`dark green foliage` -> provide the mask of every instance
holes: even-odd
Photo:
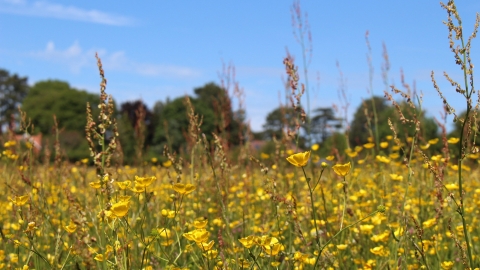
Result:
[[[263,139],[270,140],[274,137],[280,140],[287,132],[287,128],[290,130],[295,130],[297,114],[294,109],[295,108],[282,106],[277,108],[272,111],[267,115],[265,124],[263,126],[264,130],[263,135]]]
[[[201,87],[194,90],[196,97],[189,97],[195,111],[203,120],[201,128],[207,139],[212,140],[212,133],[216,133],[227,142],[231,145],[235,145],[239,144],[239,136],[240,124],[243,119],[243,113],[236,113],[232,111],[231,102],[225,90],[213,83],[209,83]],[[154,114],[152,120],[155,127],[155,134],[153,138],[153,142],[156,146],[157,151],[161,151],[161,145],[166,144],[177,152],[187,146],[189,121],[188,116],[188,110],[185,103],[185,97],[179,97],[170,102],[168,99],[166,103],[156,103],[154,110]]]
[[[76,160],[90,156],[85,138],[86,110],[86,103],[90,102],[92,108],[96,110],[99,102],[99,96],[94,94],[72,88],[68,83],[55,80],[50,80],[46,81],[41,81],[32,86],[28,94],[23,101],[22,108],[35,126],[35,131],[44,134],[46,138],[51,137],[54,124],[53,116],[56,115],[61,141],[61,145],[70,160]],[[54,140],[50,139],[51,143]],[[93,116],[96,117],[98,113]]]
[[[50,134],[53,126],[53,115],[56,115],[58,124],[60,129],[79,131],[84,131],[86,122],[86,103],[90,102],[92,108],[96,109],[99,102],[98,95],[89,93],[73,88],[66,82],[54,80],[41,81],[32,86],[22,105],[22,109],[26,112],[38,131],[44,134]]]
[[[139,100],[131,102],[125,102],[121,104],[118,119],[118,126],[120,137],[119,137],[124,157],[124,162],[131,163],[134,161],[141,161],[137,160],[138,154],[138,150],[144,152],[146,147],[152,144],[155,127],[153,124],[153,114],[143,102]],[[139,119],[140,116],[144,119]]]
[[[376,96],[371,99],[364,100],[355,113],[349,133],[350,146],[354,147],[358,145],[362,145],[368,142],[368,137],[375,135],[375,129],[377,129],[380,141],[385,140],[386,135],[394,135],[388,124],[388,119],[390,119],[397,133],[398,137],[404,140],[408,136],[414,136],[416,127],[414,123],[408,122],[402,123],[396,108],[388,104],[385,98]],[[399,106],[406,119],[414,119],[414,115],[420,122],[420,129],[418,133],[420,140],[427,141],[438,136],[438,127],[433,118],[426,117],[425,111],[419,111],[410,107],[407,103],[401,102]],[[375,106],[378,119],[378,126],[375,126],[373,112],[373,108],[372,99]],[[371,134],[369,128],[369,122],[371,129]]]
[[[27,77],[20,77],[16,74],[11,75],[7,70],[0,69],[0,133],[1,135],[3,125],[9,124],[10,129],[13,129],[14,120],[13,116],[17,114],[18,109],[17,106],[20,105],[27,94],[29,89],[27,82]]]

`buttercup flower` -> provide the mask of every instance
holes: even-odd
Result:
[[[335,173],[340,176],[345,176],[349,174],[351,167],[351,163],[349,162],[345,164],[337,164],[332,167]]]
[[[10,199],[14,204],[18,206],[22,206],[26,204],[28,202],[29,196],[27,195],[23,195],[25,196],[16,196],[15,199]]]
[[[111,208],[112,213],[117,217],[122,217],[126,215],[129,209],[129,201],[121,201],[112,205]]]
[[[310,157],[310,151],[306,151],[306,152],[294,154],[287,157],[287,161],[293,165],[297,167],[303,167],[307,164]]]
[[[193,185],[191,184],[187,184],[177,183],[172,186],[173,190],[174,190],[179,193],[183,195],[184,195],[188,194],[192,192],[197,188]]]

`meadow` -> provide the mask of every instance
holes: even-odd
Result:
[[[445,129],[440,136],[428,138],[421,135],[421,98],[407,89],[394,88],[384,94],[397,109],[400,120],[413,131],[410,135],[390,121],[391,134],[380,138],[372,127],[377,119],[375,113],[369,113],[368,129],[369,139],[367,143],[321,156],[320,151],[325,145],[313,144],[307,149],[299,149],[295,131],[273,140],[274,150],[268,153],[254,150],[247,139],[234,149],[225,142],[225,134],[214,134],[211,141],[202,133],[202,118],[187,99],[189,123],[187,151],[178,153],[165,146],[163,156],[148,158],[139,153],[140,164],[136,166],[123,165],[119,160],[117,139],[119,135],[111,97],[107,93],[107,83],[101,61],[97,56],[100,79],[100,101],[98,117],[93,117],[92,108],[87,104],[85,131],[91,154],[75,164],[65,160],[58,142],[53,151],[40,160],[31,142],[15,140],[12,133],[2,142],[0,173],[3,187],[0,194],[0,269],[439,269],[480,269],[479,222],[480,186],[478,169],[480,154],[476,144],[478,97],[474,85],[470,43],[476,35],[478,20],[473,35],[464,41],[460,18],[452,1],[443,6],[449,15],[447,25],[450,35],[450,48],[464,75],[464,82],[460,83],[446,77],[465,100],[465,114],[461,115],[448,105],[432,74],[433,87],[437,89],[447,114],[452,114],[462,128],[458,137],[447,136]],[[285,62],[298,120],[305,120],[301,107],[302,85],[298,80],[297,67],[288,57]],[[27,134],[31,127],[26,113],[21,113],[21,130]],[[400,106],[398,97],[408,106]]]

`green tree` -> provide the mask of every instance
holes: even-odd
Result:
[[[380,141],[385,139],[386,135],[394,135],[388,124],[388,119],[390,119],[396,130],[397,134],[400,138],[406,139],[407,136],[414,136],[416,127],[412,122],[402,123],[396,108],[388,104],[387,100],[382,97],[375,96],[373,97],[378,119],[378,126],[374,126],[373,115],[373,110],[372,99],[365,100],[357,109],[354,115],[349,134],[350,146],[352,147],[364,144],[368,142],[368,137],[376,135],[375,129],[377,129]],[[418,108],[414,109],[409,106],[406,102],[400,102],[399,106],[406,119],[413,119],[415,116],[420,122],[420,130],[418,134],[420,139],[427,140],[438,136],[438,127],[433,118],[427,117],[425,111],[418,111]]]
[[[69,159],[76,160],[89,156],[88,146],[84,136],[85,132],[86,118],[86,103],[90,102],[92,108],[97,108],[99,101],[99,95],[89,93],[71,87],[68,83],[56,80],[49,80],[47,81],[41,81],[32,86],[22,104],[22,108],[35,126],[36,131],[46,135],[47,139],[52,134],[52,129],[54,125],[53,115],[56,115],[59,131],[66,133],[60,137],[63,149],[65,150]],[[93,116],[96,117],[98,113]]]
[[[13,129],[14,120],[14,116],[17,112],[17,106],[20,105],[27,94],[29,89],[27,81],[27,77],[21,77],[16,74],[11,75],[7,70],[0,69],[0,134],[2,133],[2,129],[7,123],[10,129]]]
[[[194,89],[195,97],[189,97],[196,114],[202,117],[202,124],[201,129],[208,139],[212,138],[212,133],[216,133],[223,138],[231,145],[235,145],[239,143],[239,135],[240,124],[244,117],[244,113],[240,112],[235,112],[232,110],[231,101],[226,91],[212,82],[201,87]],[[160,151],[161,145],[167,144],[173,149],[178,151],[187,144],[189,120],[187,115],[188,111],[185,102],[185,97],[179,97],[172,101],[168,100],[164,103],[158,101],[154,108],[152,120],[155,126],[155,131],[153,139],[156,151]]]
[[[325,142],[329,136],[330,137],[332,132],[337,131],[342,127],[342,119],[335,116],[334,110],[331,108],[318,108],[314,110],[314,115],[311,120],[311,133],[314,141],[319,142]]]
[[[296,112],[294,108],[285,106],[280,106],[275,109],[268,114],[266,118],[265,124],[263,125],[264,131],[256,136],[258,139],[260,134],[261,135],[260,139],[266,140],[270,140],[274,137],[280,140],[289,133],[287,131],[295,131],[298,119],[298,112]],[[300,124],[300,129],[296,131],[299,135],[298,140],[298,146],[302,148],[306,147],[305,126],[306,125]],[[295,140],[293,143],[295,143],[296,139]]]

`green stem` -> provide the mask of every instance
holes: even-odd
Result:
[[[307,177],[304,167],[301,167],[303,172],[306,179],[309,190],[310,196],[311,209],[312,211],[311,215],[314,222],[315,231],[316,231],[315,241],[318,245],[320,248],[320,240],[317,223],[316,218],[316,211],[313,199],[313,190],[310,184],[311,179]]]

